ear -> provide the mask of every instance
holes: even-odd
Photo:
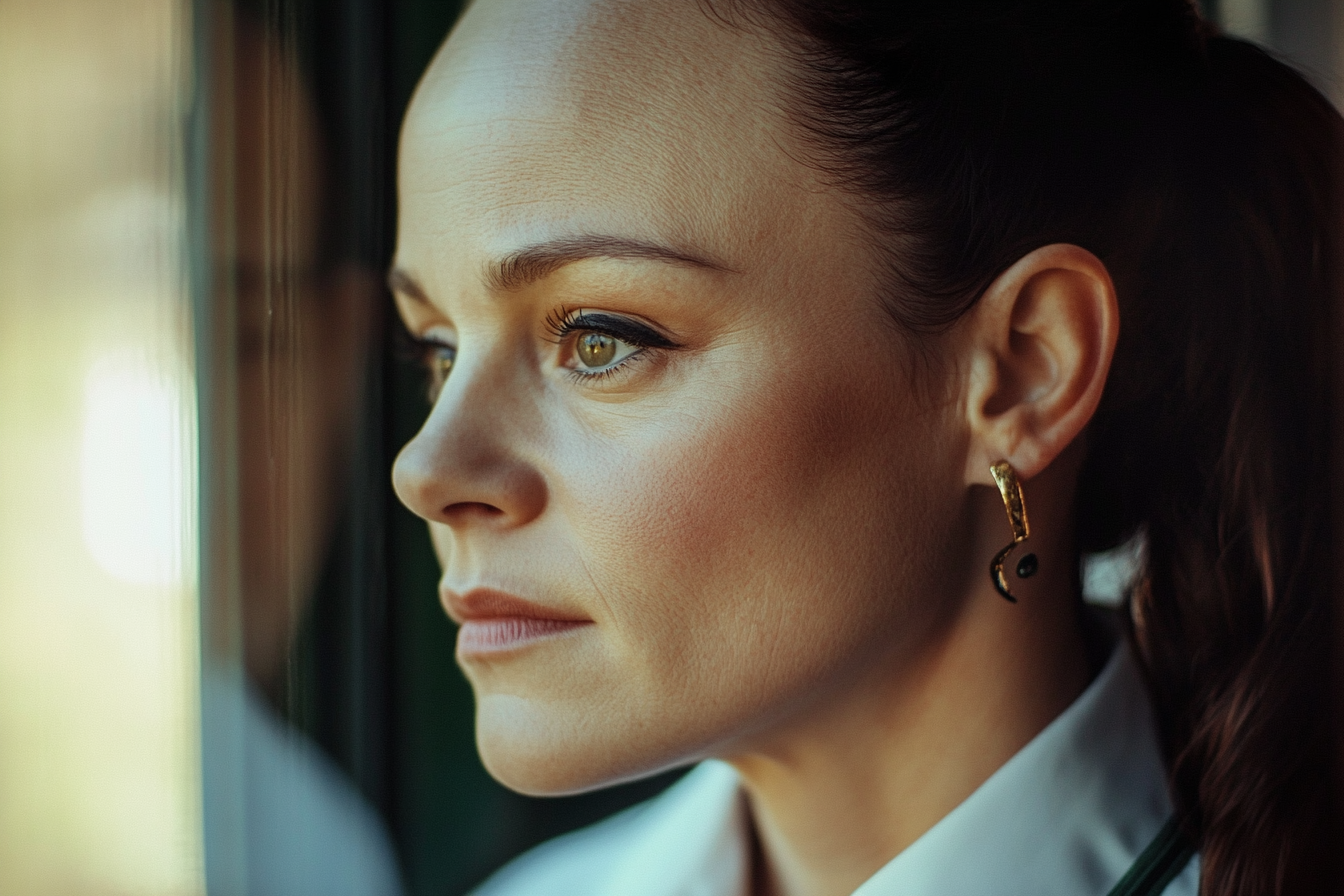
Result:
[[[964,348],[968,358],[965,408],[970,436],[966,473],[967,483],[992,485],[990,465],[1007,460],[1024,480],[1035,476],[1049,466],[1082,431],[1096,410],[1105,384],[1118,335],[1119,315],[1114,286],[1104,265],[1092,253],[1071,244],[1052,244],[1030,252],[996,278],[967,317]]]

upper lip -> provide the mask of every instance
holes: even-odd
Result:
[[[440,590],[441,600],[449,616],[456,622],[460,624],[468,620],[511,618],[525,618],[580,622],[591,622],[588,617],[564,610],[535,603],[500,590],[487,587],[475,587],[462,591],[443,586]]]

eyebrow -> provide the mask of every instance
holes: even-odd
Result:
[[[596,235],[559,238],[528,246],[511,253],[499,261],[488,266],[484,280],[493,291],[510,292],[519,290],[574,262],[596,258],[656,261],[681,266],[721,272],[731,272],[730,268],[706,255],[657,243],[615,236]],[[431,304],[425,291],[407,272],[394,268],[387,276],[390,289],[418,302]]]

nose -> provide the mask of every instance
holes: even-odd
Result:
[[[543,513],[548,488],[539,469],[525,457],[522,419],[527,409],[515,406],[499,389],[475,388],[463,381],[464,370],[458,368],[438,399],[423,427],[398,455],[393,468],[393,487],[400,500],[413,512],[431,522],[444,523],[457,530],[477,524],[499,529],[521,526]]]

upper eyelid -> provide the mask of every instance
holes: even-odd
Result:
[[[632,344],[647,348],[673,348],[678,346],[678,341],[662,333],[659,328],[621,314],[578,308],[570,310],[562,308],[547,316],[546,325],[556,339],[564,338],[575,332],[587,331],[602,332]]]
[[[440,345],[456,348],[456,339],[450,342],[430,336],[430,331],[441,328],[447,329],[456,334],[455,329],[442,323],[434,323],[428,326],[416,326],[416,322],[412,319],[408,319],[408,315],[398,313],[399,330],[403,333],[405,337],[417,343]]]
[[[446,341],[442,339],[437,338],[427,333],[417,335],[413,334],[412,338],[417,342],[427,346],[433,346],[457,350],[457,345],[453,342]]]
[[[392,288],[393,304],[402,323],[406,330],[414,335],[436,326],[443,326],[456,331],[456,329],[438,308],[416,296],[395,288]]]
[[[605,333],[640,349],[660,349],[681,347],[679,341],[665,334],[659,328],[624,314],[580,307],[568,308],[562,306],[547,315],[546,326],[551,332],[556,342],[569,338],[575,332],[591,331]],[[393,289],[394,301],[403,330],[415,342],[426,345],[440,345],[455,350],[459,349],[456,328],[439,313],[424,316],[432,319],[421,324],[422,314],[417,314],[415,310],[439,312],[437,308],[429,306],[415,297]],[[446,329],[454,335],[451,339],[437,338],[429,333],[436,328]]]

